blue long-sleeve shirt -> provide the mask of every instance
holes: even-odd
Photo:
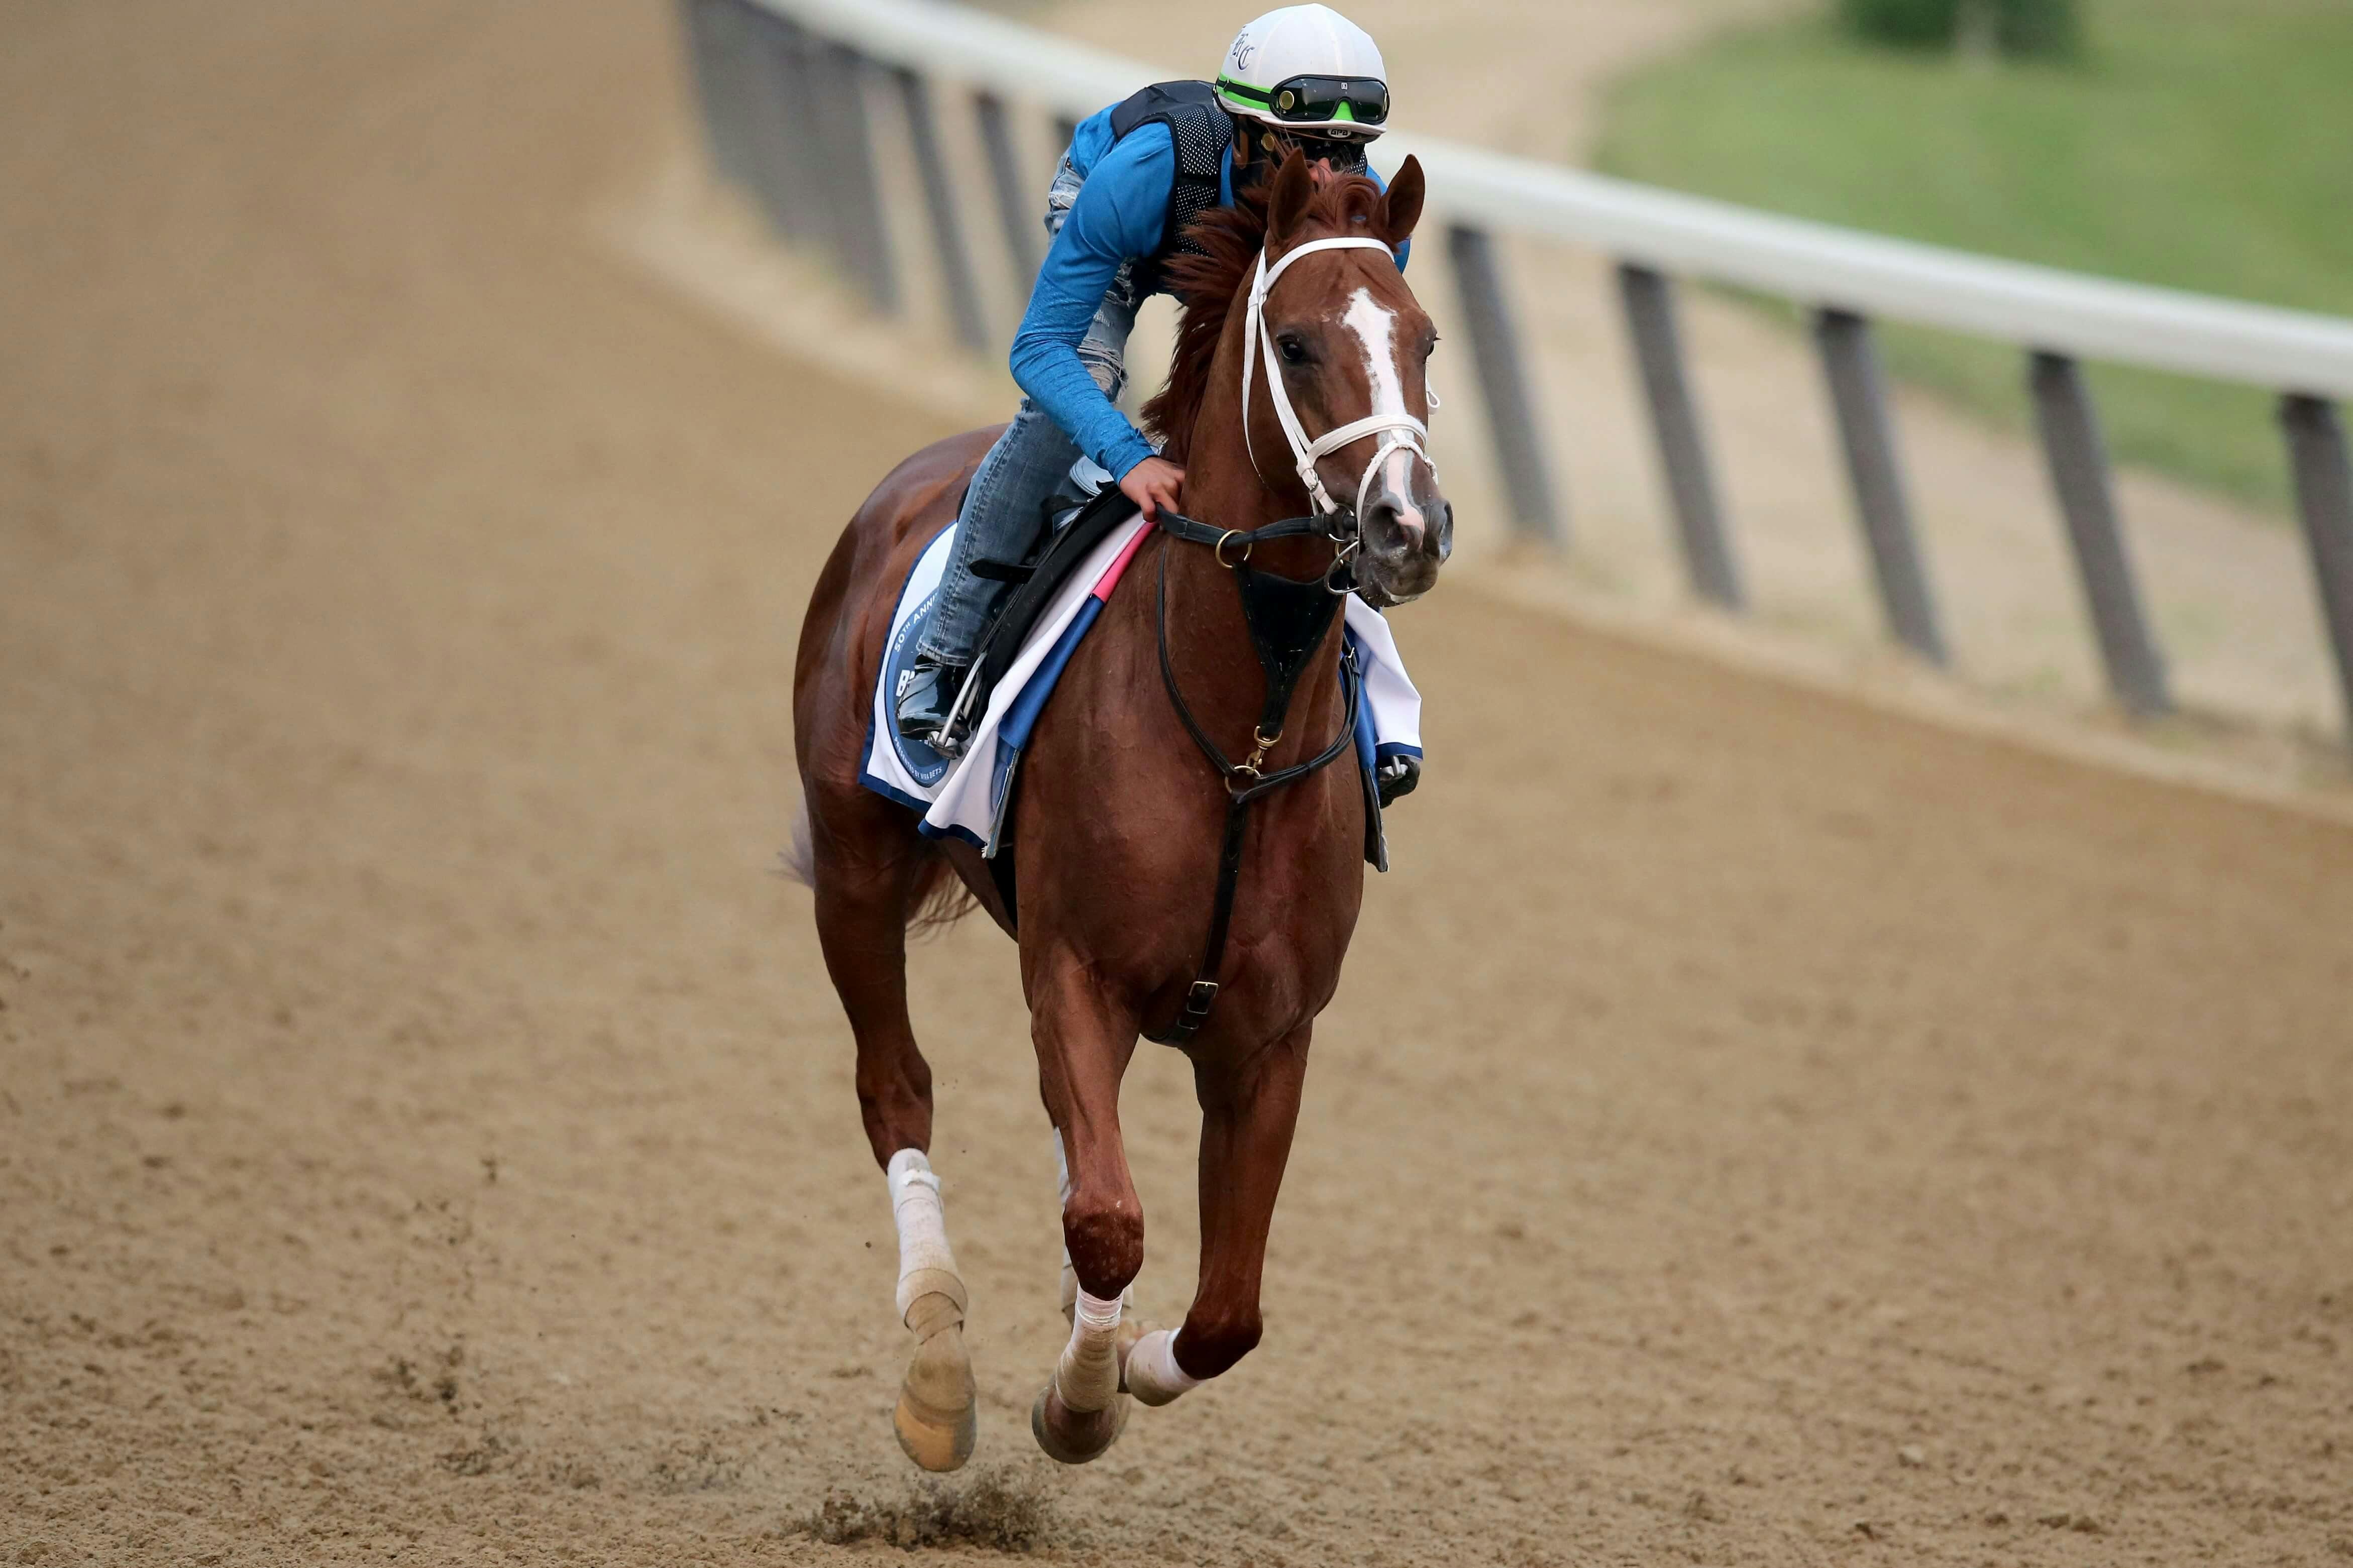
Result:
[[[1076,352],[1123,263],[1153,255],[1161,245],[1176,173],[1173,136],[1166,124],[1146,124],[1122,140],[1112,135],[1110,107],[1079,124],[1067,154],[1084,183],[1044,261],[1011,350],[1010,371],[1022,390],[1071,436],[1079,449],[1119,479],[1155,450],[1095,384]],[[1220,163],[1220,204],[1233,201],[1230,158]]]

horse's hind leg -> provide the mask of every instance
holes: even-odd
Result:
[[[1230,1368],[1258,1344],[1261,1331],[1260,1291],[1266,1245],[1301,1102],[1311,1026],[1303,1026],[1240,1065],[1196,1064],[1197,1094],[1203,1114],[1198,1174],[1202,1249],[1197,1296],[1180,1330],[1158,1330],[1140,1339],[1126,1362],[1125,1381],[1128,1391],[1145,1405],[1161,1405]]]
[[[853,1031],[857,1047],[856,1089],[871,1144],[888,1182],[901,1251],[896,1308],[917,1341],[894,1414],[894,1428],[907,1456],[928,1471],[953,1471],[969,1459],[977,1432],[975,1385],[962,1329],[968,1297],[948,1247],[937,1179],[927,1160],[933,1118],[931,1072],[913,1038],[905,1000],[905,928],[929,869],[929,852],[898,810],[872,796],[837,802],[812,823],[812,871],[818,927],[827,965]]]

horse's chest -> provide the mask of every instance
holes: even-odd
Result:
[[[1212,920],[1225,825],[1221,785],[1196,767],[1174,771],[1148,792],[1139,780],[1062,815],[1043,801],[1025,804],[1018,850],[1022,942],[1067,952],[1118,989],[1141,996],[1180,991],[1196,978]],[[1314,1016],[1335,988],[1362,900],[1361,806],[1318,777],[1252,807],[1243,835],[1227,948],[1219,971],[1219,1020],[1254,1033]]]

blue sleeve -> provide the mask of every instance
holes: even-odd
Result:
[[[1111,148],[1088,174],[1075,204],[1047,255],[1010,353],[1010,371],[1022,390],[1067,433],[1082,451],[1119,479],[1155,450],[1099,388],[1076,353],[1122,263],[1157,249],[1175,180],[1175,149],[1166,126],[1143,127]]]

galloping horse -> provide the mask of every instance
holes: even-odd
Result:
[[[897,1308],[918,1341],[893,1418],[904,1450],[926,1469],[955,1469],[974,1446],[974,1384],[961,1329],[968,1299],[953,1262],[932,1167],[933,1083],[906,1011],[906,931],[962,911],[956,882],[1017,939],[1044,1101],[1063,1169],[1064,1293],[1073,1335],[1032,1413],[1039,1446],[1062,1462],[1084,1462],[1111,1446],[1134,1398],[1156,1405],[1230,1368],[1260,1341],[1263,1252],[1298,1111],[1313,1022],[1333,995],[1361,902],[1366,804],[1353,768],[1320,765],[1343,752],[1356,712],[1334,608],[1350,585],[1377,605],[1406,603],[1430,590],[1451,547],[1451,515],[1423,448],[1432,329],[1392,258],[1419,217],[1424,181],[1410,158],[1388,192],[1293,155],[1272,179],[1201,219],[1169,275],[1186,306],[1169,384],[1145,413],[1186,475],[1181,502],[1073,656],[1028,744],[1013,834],[1018,925],[976,848],[920,835],[914,812],[860,785],[876,685],[899,590],[919,552],[948,522],[995,430],[951,437],[910,458],[878,487],[849,524],[819,578],[800,637],[795,689],[797,750],[807,816],[803,857],[827,966],[856,1036],[856,1090],[874,1154],[889,1180],[902,1249]],[[1124,1305],[1144,1259],[1144,1216],[1123,1150],[1118,1089],[1140,1034],[1182,1045],[1202,1111],[1198,1289],[1180,1330],[1144,1333]],[[1261,605],[1272,596],[1298,646],[1271,660]]]

